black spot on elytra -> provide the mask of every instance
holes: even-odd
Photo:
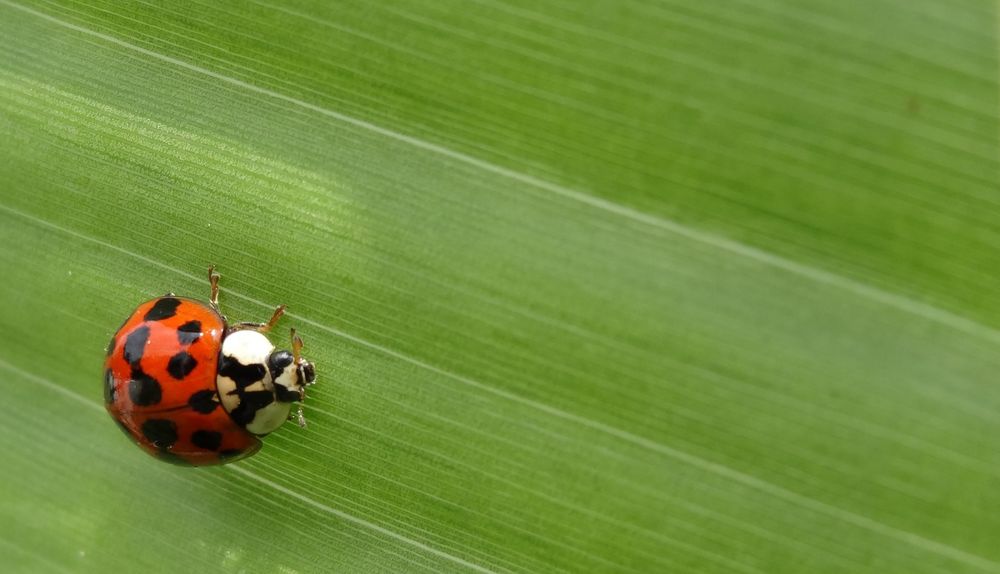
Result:
[[[157,451],[154,456],[163,461],[172,464],[180,466],[193,466],[192,463],[174,453],[165,450]]]
[[[238,389],[242,389],[254,383],[263,379],[266,373],[266,369],[264,365],[259,364],[243,365],[237,360],[226,356],[220,353],[218,374],[232,379],[236,384]]]
[[[220,448],[222,441],[222,437],[221,433],[214,431],[198,430],[191,434],[191,443],[198,447],[207,450],[215,451]]]
[[[242,456],[246,451],[241,449],[227,449],[220,452],[219,455],[220,460],[226,460]]]
[[[204,414],[211,413],[219,404],[215,397],[215,392],[210,390],[202,390],[192,394],[189,398],[188,403],[191,408],[197,412]]]
[[[184,379],[198,364],[196,360],[184,350],[172,356],[168,363],[167,370],[172,377],[178,380]]]
[[[140,361],[144,353],[150,334],[150,330],[148,326],[142,325],[130,333],[126,339],[124,346],[124,359],[133,366],[137,365]]]
[[[177,426],[173,421],[165,419],[149,419],[143,423],[141,429],[143,436],[155,446],[160,449],[166,449],[173,445],[178,439]]]
[[[183,345],[188,345],[194,342],[200,338],[202,334],[202,327],[200,322],[196,320],[192,320],[185,323],[178,327],[177,332],[179,342]]]
[[[110,404],[114,402],[116,397],[116,393],[115,380],[111,369],[107,369],[105,373],[104,384],[104,397],[106,404]]]
[[[158,404],[162,397],[162,389],[158,381],[145,373],[137,366],[133,366],[131,374],[131,379],[129,383],[129,394],[130,398],[135,405],[142,406],[148,406]]]
[[[182,303],[178,299],[170,297],[164,297],[157,300],[153,307],[148,311],[144,317],[144,321],[156,321],[165,319],[175,316],[177,307]]]
[[[259,391],[245,392],[240,394],[241,401],[237,407],[230,412],[231,417],[238,425],[245,426],[252,422],[257,411],[265,407],[274,402],[274,393],[266,391]]]

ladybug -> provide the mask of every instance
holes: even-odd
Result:
[[[107,348],[104,379],[104,396],[106,409],[124,432],[140,447],[158,459],[177,464],[199,466],[229,463],[252,455],[262,447],[260,439],[291,418],[291,406],[298,402],[297,419],[300,426],[306,426],[301,410],[306,388],[315,382],[314,365],[301,357],[302,339],[291,329],[291,351],[276,350],[265,336],[284,313],[285,305],[278,306],[267,323],[228,323],[218,308],[219,276],[212,265],[207,272],[212,293],[208,302],[168,294],[140,304],[113,336]]]

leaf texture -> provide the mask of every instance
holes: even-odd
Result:
[[[1000,229],[996,5],[982,2],[685,2],[472,0],[465,2],[131,2],[0,0],[0,365],[1,369],[0,559],[5,571],[445,572],[1000,572],[1000,297]],[[100,364],[105,343],[136,303],[165,292],[204,297],[209,262],[223,271],[222,308],[232,320],[265,320],[276,303],[290,305],[274,340],[295,326],[320,377],[305,407],[310,427],[279,429],[256,457],[227,467],[195,470],[162,466],[130,445],[101,410]]]

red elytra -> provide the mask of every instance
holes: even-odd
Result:
[[[226,463],[252,455],[262,447],[259,438],[236,423],[222,407],[216,394],[217,368],[222,341],[227,331],[227,323],[217,310],[208,304],[189,298],[165,296],[141,304],[124,323],[111,340],[105,362],[105,401],[107,410],[126,434],[148,453],[167,462],[200,466]]]

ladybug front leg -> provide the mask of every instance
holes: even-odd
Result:
[[[299,401],[297,409],[295,413],[290,412],[286,420],[295,420],[297,425],[301,428],[307,428],[307,422],[304,416],[303,411],[303,403]]]
[[[212,307],[217,311],[219,310],[218,302],[220,274],[216,273],[214,265],[210,265],[208,269],[208,277],[210,284],[211,292],[209,301]]]

